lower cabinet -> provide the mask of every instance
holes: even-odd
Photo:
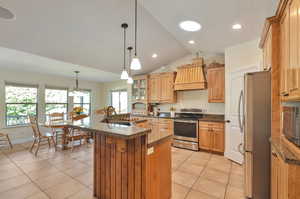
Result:
[[[271,161],[271,199],[299,199],[300,197],[300,166],[295,164],[289,164],[284,161],[280,156],[280,155],[275,152],[272,152]]]
[[[224,123],[216,122],[201,122],[200,120],[199,125],[199,145],[200,149],[212,151],[217,152],[224,153],[225,146],[224,133]]]

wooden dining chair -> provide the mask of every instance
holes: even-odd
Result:
[[[8,135],[9,134],[0,133],[0,146],[2,142],[3,144],[3,142],[8,144],[11,150],[12,148],[13,150],[13,146]]]
[[[69,143],[71,143],[71,151],[73,151],[74,147],[74,145],[75,141],[79,141],[81,147],[82,143],[82,141],[85,141],[86,145],[87,144],[90,137],[90,136],[87,132],[81,131],[77,129],[72,129],[68,132],[70,133],[66,136],[68,144]],[[88,117],[88,115],[84,114],[77,115],[76,113],[72,112],[70,112],[69,115],[69,119],[73,121],[74,122],[82,120]]]
[[[49,132],[42,134],[40,131],[38,123],[37,118],[36,116],[29,116],[30,125],[33,131],[33,137],[34,139],[31,147],[30,150],[31,153],[35,145],[37,145],[36,152],[35,150],[35,154],[36,156],[38,152],[40,147],[41,143],[46,142],[48,142],[49,150],[51,147],[51,140],[55,146],[55,142],[54,137],[52,133],[47,133]]]
[[[60,113],[56,112],[57,113],[52,113],[48,115],[49,119],[49,123],[58,122],[63,122],[64,120],[64,113]],[[62,129],[58,128],[53,128],[53,127],[51,128],[54,138],[55,136],[55,150],[57,149],[58,139],[62,140],[63,133],[64,133]]]

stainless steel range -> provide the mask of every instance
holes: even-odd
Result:
[[[174,123],[174,135],[173,146],[187,149],[197,151],[199,150],[199,146],[198,127],[198,120],[203,117],[203,113],[202,115],[200,110],[196,112],[195,111],[195,109],[192,109],[194,112],[184,112],[176,113]]]

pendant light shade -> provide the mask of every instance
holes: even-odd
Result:
[[[126,68],[126,29],[128,28],[128,24],[127,23],[123,23],[121,26],[124,30],[124,47],[123,51],[124,51],[123,57],[124,55],[123,70],[121,74],[121,80],[127,80],[129,76],[127,71]]]
[[[121,74],[121,80],[127,80],[129,77],[128,72],[125,70],[123,70]]]
[[[140,70],[141,68],[141,64],[139,58],[136,56],[134,56],[131,62],[131,69],[134,70]]]
[[[130,68],[133,70],[140,70],[141,68],[141,63],[137,55],[137,0],[135,0],[135,50],[134,48],[135,52],[135,53],[130,65]]]

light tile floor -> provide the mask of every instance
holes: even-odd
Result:
[[[52,149],[45,148],[41,148],[37,157],[28,152],[30,143],[15,145],[13,150],[4,149],[0,149],[0,199],[88,199],[92,199],[92,146],[83,146],[72,151],[60,151],[56,152]],[[174,148],[172,148],[173,194],[172,199],[243,199],[243,171],[242,167],[224,158],[224,157],[203,152],[195,152]]]

